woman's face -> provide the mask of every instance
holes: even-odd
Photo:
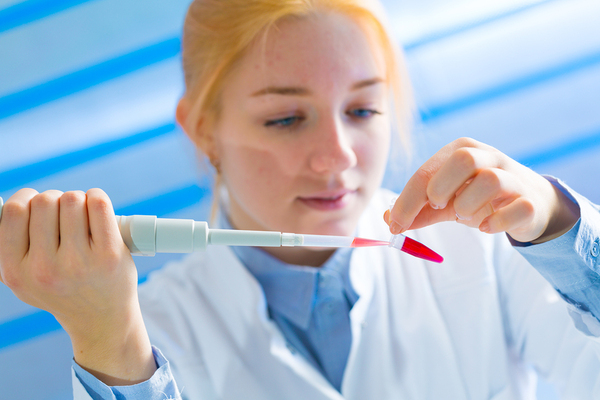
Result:
[[[214,153],[219,162],[223,178],[229,193],[231,222],[237,229],[268,230],[315,234],[352,235],[358,219],[381,181],[385,168],[390,136],[390,120],[384,56],[372,33],[348,17],[331,13],[283,21],[271,30],[266,41],[257,40],[240,61],[223,87],[220,116],[213,131]]]

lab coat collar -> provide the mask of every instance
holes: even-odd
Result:
[[[225,399],[244,397],[238,388],[252,388],[256,398],[321,399],[334,400],[372,398],[414,398],[425,382],[410,383],[401,377],[415,375],[406,371],[405,352],[413,362],[425,354],[420,347],[408,347],[420,343],[421,325],[426,324],[439,331],[443,331],[444,323],[432,297],[423,298],[422,304],[413,302],[410,289],[407,294],[402,292],[426,279],[425,268],[403,270],[402,265],[407,257],[397,252],[387,252],[372,248],[357,249],[352,255],[350,265],[350,280],[359,297],[350,314],[353,339],[341,389],[343,396],[302,356],[288,347],[285,339],[274,322],[269,319],[265,297],[260,285],[229,248],[214,245],[204,255],[207,268],[202,268],[197,281],[206,300],[216,311],[210,314],[212,322],[207,324],[196,339],[202,348],[204,363],[218,396]],[[435,350],[444,353],[441,357],[435,356],[435,360],[444,360],[440,366],[448,376],[452,375],[450,391],[457,400],[466,399],[464,388],[454,387],[460,380],[456,375],[456,360],[447,334],[442,333]],[[360,220],[358,232],[361,236],[376,238],[389,234],[386,229],[382,229],[378,212],[390,201],[383,201]],[[409,324],[402,338],[394,337],[401,331],[396,326],[398,322],[389,315],[402,315],[403,322]],[[386,264],[399,266],[390,272],[384,268]],[[424,361],[415,363],[418,371]],[[394,287],[389,287],[389,278],[394,282]],[[388,303],[390,292],[394,303]],[[428,319],[422,319],[426,312]]]

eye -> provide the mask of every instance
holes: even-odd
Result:
[[[270,127],[272,126],[280,128],[289,128],[294,126],[304,120],[304,117],[298,116],[291,116],[289,117],[266,121],[264,125],[266,127]]]
[[[381,115],[382,113],[376,110],[370,109],[356,108],[358,109],[353,109],[348,112],[351,117],[354,117],[360,119],[366,119],[371,117],[375,115]]]

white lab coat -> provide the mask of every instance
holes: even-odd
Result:
[[[565,303],[545,280],[510,245],[504,235],[487,235],[455,223],[444,223],[409,233],[412,237],[433,248],[446,258],[442,265],[422,261],[391,248],[355,248],[351,261],[350,275],[353,286],[360,297],[350,313],[353,339],[340,393],[301,355],[286,345],[286,340],[268,316],[264,294],[259,284],[227,247],[215,246],[157,271],[140,290],[140,301],[151,340],[168,359],[183,397],[190,400],[237,399],[254,400],[389,399],[482,400],[535,399],[535,375],[533,368],[555,383],[568,399],[600,399],[600,340],[578,332],[568,314]],[[387,227],[382,221],[382,212],[388,207],[391,194],[381,190],[359,222],[359,236],[375,238],[389,237]],[[89,399],[79,381],[74,377],[75,399]]]

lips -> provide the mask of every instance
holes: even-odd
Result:
[[[337,210],[345,208],[355,195],[357,190],[343,189],[340,190],[319,192],[303,197],[299,197],[299,201],[305,205],[313,209],[326,211],[329,210]]]

